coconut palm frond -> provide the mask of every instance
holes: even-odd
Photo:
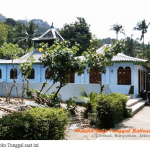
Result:
[[[88,97],[88,95],[82,87],[80,87],[81,95],[83,97]]]
[[[92,105],[96,105],[97,103],[97,97],[98,93],[94,92],[91,92],[89,96],[90,102]]]

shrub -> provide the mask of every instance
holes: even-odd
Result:
[[[65,135],[64,133],[65,129],[65,127],[69,122],[68,113],[61,108],[62,109],[46,108],[33,108],[28,111],[24,111],[19,113],[14,112],[5,116],[3,116],[0,120],[0,140],[60,140],[64,139]]]
[[[86,109],[84,113],[84,116],[88,118],[88,114],[93,113],[95,112],[98,99],[98,96],[99,94],[95,92],[92,92],[88,95],[82,87],[80,87],[81,95],[82,96],[78,99],[86,101],[85,102],[84,107],[86,107]]]
[[[125,117],[126,117],[126,113],[127,113],[126,107],[127,97],[124,95],[122,94],[112,93],[109,95],[105,95],[101,94],[99,97],[99,99],[97,105],[97,119],[98,117],[100,127],[105,128],[109,128],[114,127],[116,123]]]
[[[124,118],[128,117],[128,110],[126,108],[126,104],[128,99],[127,98],[124,94],[115,93],[111,93],[110,96],[114,97],[112,98],[122,103],[123,108],[122,109],[122,113],[123,117],[126,117]]]

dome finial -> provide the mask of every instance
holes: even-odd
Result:
[[[52,28],[54,28],[53,23],[52,21],[51,29]]]

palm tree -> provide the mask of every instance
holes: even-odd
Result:
[[[138,22],[136,27],[134,27],[134,31],[135,30],[141,31],[141,36],[140,40],[142,40],[143,38],[143,57],[144,59],[144,34],[147,33],[147,30],[150,23],[148,24],[146,24],[145,18],[144,20],[143,20],[139,22]]]
[[[19,46],[23,48],[24,46],[26,50],[26,48],[31,48],[33,44],[32,43],[32,38],[33,38],[37,35],[35,35],[37,27],[38,26],[34,24],[33,21],[30,21],[28,25],[28,26],[23,25],[25,24],[18,24],[15,29],[16,36],[16,40],[18,41],[16,41]]]
[[[149,43],[146,45],[144,45],[144,50],[140,51],[142,50],[136,50],[137,56],[137,57],[142,58],[143,55],[143,58],[148,60],[149,63],[150,61],[150,44]],[[142,49],[142,48],[141,47],[141,49]]]
[[[123,26],[118,24],[114,24],[110,30],[112,30],[116,31],[116,41],[118,38],[118,34],[121,33],[125,34],[124,31]]]
[[[28,26],[26,28],[26,41],[28,44],[29,48],[32,47],[32,37],[33,39],[35,35],[36,37],[35,32],[36,34],[36,30],[38,26],[33,23],[33,21],[30,21]]]
[[[131,34],[131,38],[129,37],[127,37],[125,43],[125,47],[124,54],[129,55],[127,56],[135,57],[136,55],[136,50],[139,49],[140,45],[140,44],[137,40],[133,40],[132,38],[133,34]]]
[[[141,35],[140,41],[141,40],[143,39],[143,45],[144,43],[144,34],[147,33],[147,30],[150,23],[147,25],[146,24],[145,18],[144,20],[137,23],[137,27],[134,27],[134,30],[137,30],[142,32]]]
[[[13,30],[14,30],[15,36],[14,36],[12,41],[13,41],[14,44],[18,43],[17,44],[20,46],[18,47],[24,48],[25,42],[23,42],[26,34],[26,29],[25,31],[26,26],[25,25],[21,23],[17,23]]]
[[[80,96],[79,100],[85,100],[86,101],[86,105],[85,103],[87,110],[87,112],[93,112],[93,109],[95,109],[97,103],[97,99],[98,93],[94,92],[92,92],[88,95],[82,87],[80,87],[81,94],[81,98]]]

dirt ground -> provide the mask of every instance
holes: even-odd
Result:
[[[23,99],[23,101],[19,100],[21,99],[15,98],[11,98],[10,102],[7,102],[5,97],[0,97],[0,108],[1,114],[3,111],[3,115],[7,115],[7,114],[15,111],[16,112],[23,110],[28,110],[32,107],[30,106],[25,104],[25,102],[29,102],[30,100],[30,102],[34,100],[28,99]]]
[[[95,127],[90,125],[90,121],[89,120],[84,118],[83,113],[85,110],[85,108],[81,106],[77,106],[75,115],[72,115],[71,117],[72,119],[70,124],[66,127],[65,134],[66,134],[65,139],[68,140],[93,140],[97,139],[97,134],[93,133],[78,133],[74,131],[77,129],[86,129],[91,130],[95,128]],[[17,112],[23,110],[27,110],[32,109],[30,108],[34,106],[26,105],[25,103],[29,101],[33,101],[32,102],[34,101],[30,99],[23,99],[23,104],[20,99],[19,101],[18,98],[11,98],[10,103],[6,102],[6,98],[4,97],[0,97],[0,117],[1,117],[15,111]],[[61,105],[62,108],[66,109],[67,104],[63,103]]]
[[[66,134],[65,139],[68,140],[94,140],[98,138],[96,133],[91,131],[95,131],[96,127],[91,125],[90,124],[90,120],[89,120],[85,118],[84,117],[83,113],[85,110],[85,108],[81,106],[77,106],[76,113],[75,111],[75,116],[72,116],[72,118],[71,122],[67,127],[65,133]],[[84,133],[76,132],[78,129],[83,130],[83,129],[88,131],[90,133]],[[66,108],[66,104],[61,104],[61,107]]]

